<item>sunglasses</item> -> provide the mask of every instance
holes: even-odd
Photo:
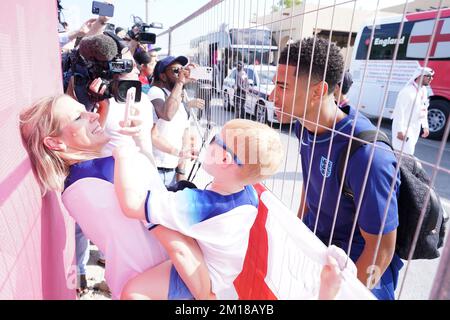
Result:
[[[172,72],[175,74],[179,74],[179,72],[184,68],[178,67],[176,68],[171,68]]]
[[[217,134],[211,139],[210,144],[215,143],[221,147],[227,152],[231,154],[233,157],[234,162],[239,166],[243,166],[243,164],[241,161],[233,151],[228,147],[227,146],[222,139],[221,140],[220,134]]]

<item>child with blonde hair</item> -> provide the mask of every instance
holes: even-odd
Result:
[[[211,281],[211,296],[220,299],[234,299],[238,297],[233,284],[242,269],[248,245],[249,233],[257,215],[258,196],[252,185],[262,181],[276,172],[283,159],[283,147],[278,134],[266,125],[248,120],[236,119],[226,123],[221,131],[213,137],[207,148],[203,168],[213,179],[206,190],[186,189],[174,193],[165,191],[159,185],[146,190],[138,187],[139,172],[131,170],[142,155],[134,148],[118,148],[114,153],[116,163],[115,170],[115,187],[122,210],[128,217],[144,220],[153,228],[162,225],[170,229],[175,230],[196,240],[203,254]],[[122,294],[123,299],[137,299],[143,297],[150,297],[156,299],[192,299],[193,297],[169,260],[133,278],[126,284]],[[329,267],[333,277],[335,270]],[[329,294],[323,297],[333,296]]]

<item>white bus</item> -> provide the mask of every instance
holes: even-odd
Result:
[[[242,61],[247,65],[275,65],[274,57],[278,47],[272,34],[271,30],[265,27],[232,28],[226,24],[222,24],[217,31],[211,32],[191,40],[190,45],[191,50],[189,55],[192,61],[204,66],[210,66],[214,68],[216,76],[214,80],[216,88],[221,88],[223,80],[238,61]]]
[[[395,47],[399,41],[399,47],[387,93],[387,100],[382,117],[391,118],[399,90],[404,86],[418,66],[423,66],[437,17],[437,10],[407,14],[401,35],[398,40],[398,33],[400,29],[403,15],[391,17],[377,21],[373,37],[371,41],[372,23],[363,26],[356,38],[350,71],[353,77],[354,83],[349,93],[350,102],[356,105],[362,88],[360,104],[361,111],[369,116],[379,117],[384,99]],[[428,118],[430,130],[430,138],[441,139],[449,118],[450,106],[450,9],[443,9],[437,25],[436,35],[431,46],[428,64],[436,73],[429,89],[430,97],[430,105],[428,111]],[[366,65],[367,51],[372,41],[372,46],[367,65],[366,75],[363,83],[363,75]]]

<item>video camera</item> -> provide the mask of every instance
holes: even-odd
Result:
[[[148,24],[144,23],[140,17],[132,15],[134,24],[127,34],[129,38],[137,41],[144,44],[155,44],[156,40],[156,34],[147,31],[152,28],[155,29],[161,29],[163,28],[162,24],[158,23],[154,23]]]
[[[82,40],[89,41],[82,46],[80,42],[80,48],[74,50],[62,56],[63,69],[64,89],[66,93],[71,78],[73,77],[74,90],[78,101],[84,105],[88,111],[92,111],[97,102],[114,97],[118,103],[125,103],[128,89],[132,87],[136,87],[136,97],[135,101],[139,102],[141,98],[141,83],[137,80],[122,80],[116,79],[115,75],[130,73],[133,69],[133,61],[129,59],[122,59],[122,54],[128,49],[114,33],[109,31],[105,31],[103,39],[98,37],[90,43],[91,40]],[[106,85],[106,89],[103,95],[92,92],[89,87],[93,81],[98,78],[102,79],[101,87]]]

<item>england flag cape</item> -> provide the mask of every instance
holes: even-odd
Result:
[[[272,300],[281,299],[285,300],[310,299],[317,299],[319,290],[321,269],[326,260],[327,248],[294,214],[269,191],[262,185],[258,183],[255,187],[259,196],[258,213],[254,224],[250,232],[249,243],[242,271],[234,281],[234,285],[240,299],[251,300]],[[347,266],[342,273],[343,279],[341,288],[336,299],[375,299],[371,292],[356,278],[355,267],[352,261],[348,259]]]

